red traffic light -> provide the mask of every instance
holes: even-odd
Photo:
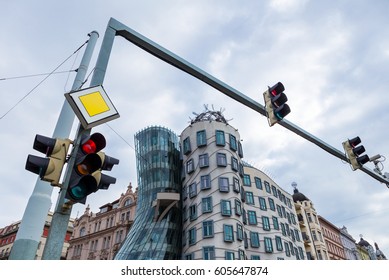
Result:
[[[277,84],[270,88],[269,89],[269,93],[270,91],[271,95],[276,96],[279,94],[280,94],[285,90],[284,85],[280,82],[277,83]]]
[[[81,141],[81,150],[82,150],[84,154],[89,154],[98,152],[104,148],[105,148],[106,144],[106,142],[105,138],[102,134],[98,133],[94,133],[85,139]]]

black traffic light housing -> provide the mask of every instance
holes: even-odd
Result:
[[[73,156],[75,156],[75,163],[71,171],[71,175],[65,198],[74,203],[80,203],[85,204],[87,196],[101,189],[108,189],[110,185],[116,183],[116,178],[101,173],[102,170],[112,171],[113,166],[119,163],[118,159],[105,155],[105,153],[100,151],[106,146],[105,137],[99,133],[95,133],[83,138],[80,143],[78,149],[74,151]]]
[[[289,100],[284,92],[285,89],[284,86],[281,82],[279,82],[273,86],[268,88],[268,90],[263,93],[265,105],[266,112],[268,120],[269,125],[272,126],[277,123],[281,120],[287,115],[291,112],[290,107],[285,103]]]
[[[70,139],[64,139],[52,138],[40,135],[37,134],[34,140],[33,147],[36,150],[46,155],[46,157],[40,157],[29,154],[26,162],[25,169],[36,174],[38,174],[41,180],[49,182],[53,186],[59,186],[59,181],[61,176],[62,170],[67,158],[69,147],[72,142]]]
[[[356,137],[348,140],[342,143],[344,149],[349,160],[353,170],[359,169],[363,166],[362,165],[366,163],[370,160],[368,155],[362,155],[365,151],[365,149],[363,145],[358,146],[361,142],[361,141],[360,137]]]

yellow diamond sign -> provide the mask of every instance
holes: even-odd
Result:
[[[119,117],[119,115],[105,91],[102,86],[98,86],[85,89],[79,91],[75,91],[65,94],[65,97],[68,101],[73,110],[79,119],[84,129],[88,129],[95,126],[106,122]]]
[[[105,101],[100,92],[92,92],[94,93],[87,94],[79,97],[80,100],[86,111],[90,117],[92,117],[98,114],[105,113],[103,112],[109,111],[109,107],[108,105]]]

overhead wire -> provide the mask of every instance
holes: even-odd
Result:
[[[4,118],[7,115],[15,108],[25,99],[36,89],[53,74],[66,62],[74,55],[85,45],[87,44],[88,40],[85,42],[79,47],[69,56],[62,62],[53,70],[49,73],[47,74],[45,78],[44,78],[28,92],[20,99],[7,111],[2,115],[0,116],[0,120]]]

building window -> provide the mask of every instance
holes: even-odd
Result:
[[[237,240],[238,240],[242,241],[243,239],[243,226],[239,223],[237,223]]]
[[[273,199],[269,197],[268,198],[269,204],[269,208],[274,211],[275,211],[275,204]]]
[[[277,191],[276,187],[272,185],[271,187],[273,195],[276,197],[277,197]]]
[[[199,167],[201,168],[208,167],[209,165],[209,158],[207,153],[205,154],[203,154],[199,155]]]
[[[124,207],[131,205],[133,202],[132,198],[128,198],[124,203]]]
[[[263,230],[270,231],[270,221],[268,217],[264,216],[262,216],[262,220]]]
[[[265,252],[270,253],[274,252],[273,251],[273,248],[272,239],[268,237],[264,237],[264,240]]]
[[[239,174],[243,179],[244,173],[244,167],[242,163],[239,163]]]
[[[262,184],[262,182],[260,178],[258,177],[254,177],[255,183],[256,188],[259,189],[263,189]]]
[[[205,146],[206,146],[207,142],[206,135],[206,131],[204,130],[202,130],[197,132],[197,145],[198,147]]]
[[[227,166],[227,162],[226,155],[225,153],[217,153],[217,165],[222,167],[226,167]]]
[[[276,248],[278,251],[282,251],[283,250],[283,246],[281,237],[279,236],[275,236]]]
[[[282,210],[281,206],[277,204],[276,206],[279,217],[283,218],[281,217],[283,217]]]
[[[185,200],[187,199],[187,187],[185,184],[182,189],[182,199]]]
[[[251,255],[251,260],[260,260],[260,256],[258,255]]]
[[[255,248],[259,248],[260,246],[259,233],[257,232],[250,232],[250,241],[251,247]]]
[[[245,224],[246,226],[247,222],[247,218],[246,211],[243,207],[242,210],[242,212],[243,224]]]
[[[264,181],[266,192],[271,193],[271,188],[269,182],[265,181]]]
[[[234,237],[233,226],[231,225],[223,225],[224,241],[227,242],[232,242],[234,241]]]
[[[247,211],[248,215],[248,223],[251,225],[257,225],[257,219],[256,212],[254,211],[249,211],[251,210]]]
[[[284,243],[285,251],[286,256],[290,257],[290,255],[291,255],[289,246],[288,242],[285,241]]]
[[[245,192],[246,196],[246,203],[252,205],[256,204],[254,202],[254,197],[252,192],[245,191],[247,192]]]
[[[305,259],[304,254],[302,247],[298,247],[299,255],[300,255],[300,259],[303,260]]]
[[[213,237],[214,233],[214,222],[211,220],[207,221],[203,221],[203,238],[206,238]]]
[[[79,236],[82,237],[86,235],[86,228],[84,227],[82,227],[79,232]]]
[[[206,197],[202,198],[202,213],[207,213],[212,212],[213,208],[212,201],[212,197]]]
[[[194,167],[194,161],[195,160],[191,159],[187,161],[186,165],[186,169],[188,174],[193,172],[195,168]]]
[[[189,215],[190,221],[192,221],[196,219],[197,219],[197,206],[195,203],[193,206],[192,204],[189,208]]]
[[[229,134],[230,145],[230,149],[234,151],[238,150],[237,149],[237,141],[235,136],[231,134]]]
[[[240,193],[240,186],[239,179],[234,177],[233,180],[233,191],[237,193]]]
[[[239,216],[242,215],[242,211],[241,202],[237,199],[235,199],[235,214]]]
[[[219,191],[222,192],[229,192],[229,179],[226,177],[219,177]]]
[[[209,189],[211,188],[211,184],[210,175],[203,175],[200,177],[201,189],[204,190]]]
[[[261,197],[258,197],[259,201],[260,208],[261,210],[266,211],[267,209],[266,201],[265,198]]]
[[[248,186],[251,187],[251,182],[250,175],[246,174],[244,174],[243,179],[243,184],[244,186]]]
[[[239,141],[238,143],[238,156],[239,154],[240,158],[243,158],[243,150],[242,145]]]
[[[228,200],[221,200],[221,214],[224,216],[231,216],[231,202]]]
[[[232,251],[225,251],[225,260],[234,260],[235,258],[235,253]]]
[[[215,247],[213,246],[205,246],[207,247],[203,247],[203,259],[206,260],[214,260],[215,258]]]
[[[184,139],[183,142],[183,153],[186,155],[190,153],[191,151],[191,149],[190,138],[188,137]]]
[[[272,218],[273,222],[273,226],[275,230],[279,230],[279,225],[278,218],[274,216]]]
[[[231,157],[231,169],[237,172],[239,170],[239,166],[238,159],[232,156]]]
[[[225,138],[224,131],[218,130],[216,130],[216,145],[221,146],[225,146]]]
[[[245,260],[245,253],[242,249],[238,249],[238,252],[239,260]]]
[[[189,197],[192,198],[196,196],[197,196],[197,183],[195,182],[189,185]]]
[[[286,236],[287,235],[285,225],[284,223],[280,223],[281,227],[281,232],[283,236]]]
[[[192,228],[188,231],[188,240],[189,246],[194,245],[196,242],[196,228],[194,227]]]

